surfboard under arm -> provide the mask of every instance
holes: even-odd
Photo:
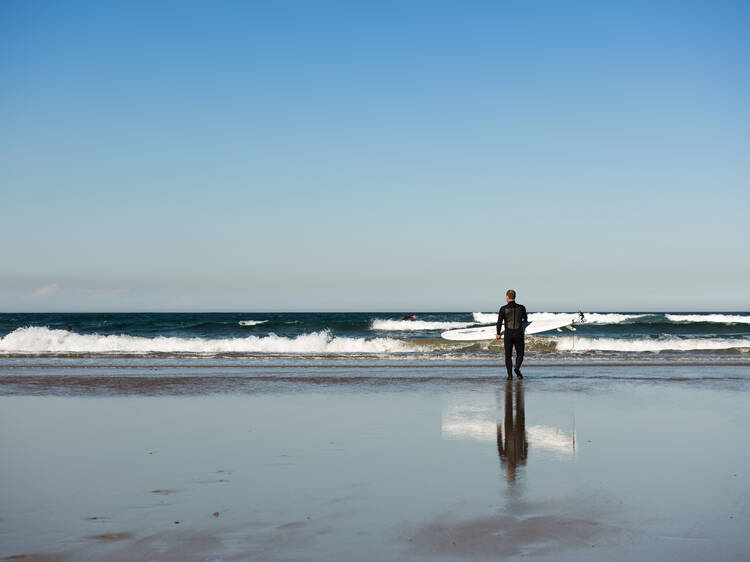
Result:
[[[441,335],[442,338],[454,341],[469,341],[490,340],[495,339],[496,333],[496,325],[491,325],[445,331]],[[580,316],[576,314],[572,314],[553,318],[541,320],[535,320],[525,323],[525,334],[530,335],[555,330],[566,327],[572,327],[578,320]]]

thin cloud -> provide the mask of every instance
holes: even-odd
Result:
[[[34,291],[34,296],[42,297],[46,297],[52,295],[60,290],[60,285],[56,283],[51,283],[53,284],[48,284],[43,286],[39,288]]]

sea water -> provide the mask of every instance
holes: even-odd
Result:
[[[0,313],[0,366],[148,364],[205,366],[208,360],[215,364],[271,365],[376,364],[429,364],[488,365],[503,361],[503,341],[457,342],[441,339],[441,331],[496,323],[497,313],[485,312],[415,313],[415,320],[400,320],[406,313],[244,313]],[[744,362],[750,360],[750,312],[587,312],[585,323],[573,325],[575,330],[564,329],[526,337],[526,365],[564,362],[618,361],[673,362]],[[569,313],[531,312],[528,319],[544,319]]]

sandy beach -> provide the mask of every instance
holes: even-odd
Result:
[[[547,370],[529,368],[524,382],[495,381],[491,370],[463,380],[456,369],[433,369],[409,383],[409,368],[362,373],[370,377],[344,383],[302,376],[221,392],[214,386],[194,386],[191,393],[172,395],[161,386],[100,391],[96,373],[55,370],[41,375],[4,371],[0,412],[1,446],[0,557],[23,560],[476,560],[514,559],[535,560],[746,560],[750,549],[750,493],[746,428],[750,421],[748,367],[614,367],[599,378],[595,367],[556,377]],[[90,381],[70,383],[66,396],[52,384],[46,392],[38,377],[77,376]],[[10,375],[37,380],[34,387],[6,383]]]

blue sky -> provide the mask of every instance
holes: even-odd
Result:
[[[0,311],[260,310],[493,310],[511,286],[531,310],[748,310],[750,269],[750,111],[750,5],[744,2],[33,2],[0,2]]]

